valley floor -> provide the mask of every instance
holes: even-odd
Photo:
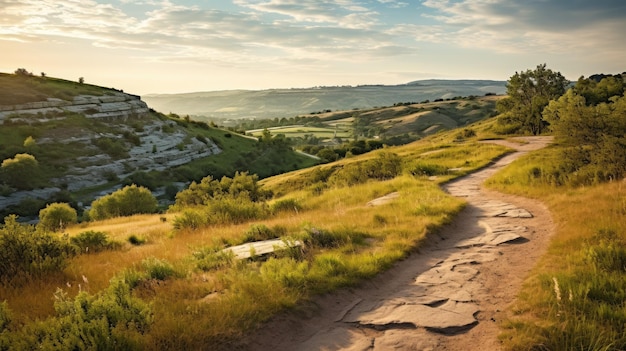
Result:
[[[277,316],[232,348],[241,350],[387,350],[391,349],[416,350],[500,350],[499,322],[505,320],[524,279],[546,249],[554,228],[550,214],[544,205],[536,201],[485,190],[480,186],[484,180],[525,153],[545,146],[552,140],[548,137],[531,137],[519,143],[494,141],[517,150],[484,169],[447,184],[444,189],[453,195],[465,198],[469,204],[452,222],[437,233],[432,233],[422,248],[386,272],[356,288],[321,296],[285,314]]]

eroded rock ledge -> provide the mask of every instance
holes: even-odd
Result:
[[[48,98],[44,101],[34,102],[15,105],[4,105],[0,106],[0,125],[8,120],[18,119],[17,120],[37,118],[45,119],[47,116],[60,114],[65,112],[82,113],[88,118],[96,118],[94,119],[107,118],[113,119],[120,118],[127,118],[133,116],[142,117],[150,111],[147,105],[139,96],[118,92],[111,92],[110,95],[97,96],[89,95],[80,95],[76,96],[71,100],[66,100],[55,98]]]

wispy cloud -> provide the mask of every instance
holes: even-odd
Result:
[[[498,52],[517,53],[532,50],[548,53],[562,52],[566,50],[585,51],[591,46],[623,50],[624,39],[623,35],[626,31],[626,2],[613,0],[585,1],[576,0],[572,1],[472,0],[453,1],[447,0],[427,0],[422,4],[436,11],[426,16],[445,26],[441,33],[431,39],[436,42],[443,35],[449,40],[464,47],[480,47]]]
[[[258,62],[259,59],[274,59],[281,55],[290,55],[292,59],[303,55],[312,56],[332,55],[345,50],[352,50],[353,55],[363,55],[384,56],[387,52],[398,55],[399,49],[392,53],[388,48],[393,45],[390,36],[370,28],[376,21],[373,17],[376,13],[347,0],[337,1],[292,1],[286,0],[256,1],[236,0],[235,4],[248,8],[248,12],[228,12],[176,5],[168,1],[159,2],[147,1],[142,3],[156,7],[147,13],[147,18],[139,20],[110,5],[103,5],[91,0],[62,0],[50,1],[30,0],[12,1],[2,0],[0,4],[3,8],[4,15],[0,23],[0,39],[49,40],[53,38],[78,38],[91,40],[96,46],[142,50],[154,50],[164,58],[174,55],[181,59],[205,57],[215,60]],[[270,21],[260,16],[268,13],[284,16]]]

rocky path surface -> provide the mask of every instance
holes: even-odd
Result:
[[[546,137],[523,138],[523,143],[500,141],[493,142],[511,147],[517,150],[484,169],[447,184],[444,188],[452,195],[465,198],[469,204],[450,225],[431,237],[425,247],[388,271],[358,288],[327,295],[296,311],[275,318],[254,334],[244,339],[241,349],[256,350],[500,350],[498,322],[505,317],[507,308],[514,300],[524,278],[544,251],[553,228],[549,213],[543,205],[531,200],[484,190],[480,187],[484,180],[525,153],[546,146],[551,140]]]

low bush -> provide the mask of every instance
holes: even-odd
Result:
[[[114,242],[109,241],[107,234],[103,232],[93,231],[86,231],[79,234],[75,236],[70,238],[71,243],[79,248],[81,252],[88,253],[92,253],[99,252],[105,250],[115,249],[120,247],[122,245],[120,243]]]
[[[169,262],[152,257],[144,260],[141,263],[144,270],[146,271],[148,279],[165,280],[171,277],[176,277],[182,275],[176,271],[174,267]]]
[[[78,218],[77,211],[66,203],[53,203],[47,205],[45,208],[39,211],[39,220],[38,226],[42,227],[45,230],[56,232],[64,229],[67,225],[76,223]]]
[[[229,250],[223,251],[222,249],[214,247],[206,247],[194,252],[192,256],[196,262],[196,267],[203,271],[208,271],[228,267],[232,264],[234,260],[234,256],[233,252]]]
[[[178,215],[174,218],[173,225],[174,229],[190,229],[194,230],[200,228],[209,224],[208,215],[206,209],[202,208],[186,208]]]
[[[304,242],[307,246],[322,248],[333,248],[351,244],[351,243],[362,244],[367,235],[359,232],[354,232],[349,230],[333,231],[333,232],[326,230],[313,227],[306,227],[298,238]]]
[[[263,224],[253,225],[245,232],[242,243],[253,242],[274,239],[280,237],[285,232],[284,228],[278,228],[278,230],[269,228]]]
[[[97,295],[91,295],[84,291],[78,293],[74,299],[70,298],[67,293],[59,289],[55,294],[55,300],[54,307],[57,315],[42,321],[27,324],[20,330],[8,332],[0,333],[0,350],[33,350],[37,349],[50,350],[140,350],[141,346],[137,339],[148,330],[152,320],[152,314],[148,305],[139,299],[132,296],[130,287],[120,279],[113,279],[109,287]]]
[[[15,215],[5,218],[5,224],[0,230],[0,280],[8,280],[29,277],[37,277],[49,272],[62,270],[66,266],[68,258],[76,254],[75,247],[71,245],[67,236],[59,236],[32,226],[19,224]]]
[[[417,161],[409,166],[409,171],[412,175],[417,176],[429,176],[444,175],[448,173],[447,167],[433,163],[429,163],[420,161]]]
[[[136,246],[143,245],[147,240],[134,234],[133,234],[128,237],[128,242],[133,245]]]
[[[286,212],[292,212],[299,213],[303,208],[299,201],[295,199],[282,199],[275,202],[271,205],[271,212],[274,214]]]
[[[153,194],[146,188],[132,184],[116,191],[109,195],[107,195],[93,201],[89,213],[90,220],[99,220],[123,216],[128,216],[136,214],[148,213],[152,213],[156,212],[158,203]]]

